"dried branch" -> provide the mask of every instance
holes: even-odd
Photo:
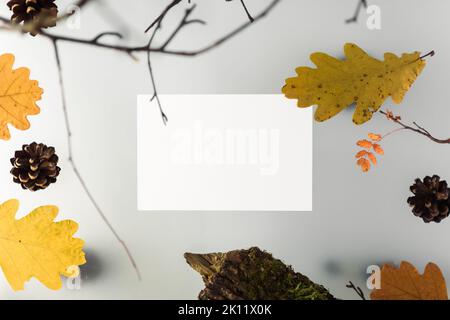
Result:
[[[145,31],[145,33],[146,33],[156,25],[161,25],[161,22],[169,11],[183,0],[173,0],[162,12],[147,28]]]
[[[346,23],[356,23],[358,19],[358,17],[362,8],[366,8],[368,7],[367,0],[358,0],[358,2],[353,17],[350,18],[346,20]]]
[[[118,45],[102,43],[94,40],[98,37],[91,39],[84,39],[61,35],[53,34],[43,30],[40,33],[41,36],[48,38],[52,40],[57,40],[65,42],[69,42],[92,46],[107,49],[124,52],[129,54],[133,53],[146,52],[144,53],[151,52],[170,55],[187,56],[196,56],[207,52],[218,47],[219,46],[242,32],[251,26],[252,22],[248,21],[223,36],[205,47],[193,51],[167,50],[166,48],[156,47],[149,47],[147,42],[145,45],[136,46]],[[262,19],[268,15],[281,0],[273,0],[262,12],[255,16],[253,21],[255,22]],[[17,27],[10,24],[9,19],[0,16],[0,21],[4,22],[6,27],[13,29],[17,29]],[[159,21],[158,19],[149,26],[154,26]],[[167,13],[163,15],[159,15],[160,19],[163,19]],[[174,0],[178,2],[182,0]]]
[[[127,255],[132,265],[136,272],[138,279],[141,280],[141,277],[139,269],[128,247],[125,242],[121,239],[117,232],[108,219],[102,210],[89,189],[78,168],[75,161],[73,152],[72,143],[72,135],[70,122],[69,118],[65,93],[63,77],[62,72],[61,60],[58,47],[57,40],[53,40],[52,42],[54,50],[58,73],[61,93],[62,105],[64,116],[68,147],[68,153],[69,155],[68,160],[71,165],[73,170],[83,189],[95,208],[98,213],[107,226],[113,234],[117,241],[121,244]]]
[[[264,18],[281,0],[274,0],[259,14],[251,20],[241,25],[210,44],[197,50],[189,51],[168,50],[167,47],[174,39],[177,34],[186,26],[194,23],[205,24],[203,20],[198,19],[188,20],[189,16],[195,8],[195,5],[187,9],[180,23],[165,42],[162,46],[152,46],[155,37],[157,32],[161,27],[161,23],[172,8],[179,4],[183,0],[173,0],[153,22],[149,26],[146,30],[147,32],[157,25],[148,43],[140,46],[133,46],[106,44],[98,41],[106,35],[114,35],[122,39],[122,34],[115,32],[103,32],[92,39],[83,39],[61,35],[57,35],[41,30],[40,35],[49,39],[53,42],[58,41],[68,42],[91,46],[123,52],[131,56],[135,53],[143,52],[147,54],[147,62],[152,83],[154,94],[153,98],[157,100],[164,124],[168,120],[163,110],[156,90],[155,79],[152,66],[150,59],[150,53],[158,53],[170,55],[193,57],[205,53],[218,47],[225,42],[229,40],[245,30],[253,23]],[[12,25],[8,18],[0,17],[0,19],[8,28],[21,31],[21,27]]]
[[[253,23],[254,19],[250,13],[244,1],[245,0],[240,0],[242,6],[247,16],[251,23],[252,21]],[[234,1],[232,0],[225,0],[228,2]]]
[[[114,36],[122,39],[122,34],[115,32],[103,32],[90,39],[84,39],[61,35],[57,35],[43,30],[40,31],[40,36],[49,39],[53,44],[59,77],[62,99],[62,105],[64,114],[68,146],[69,160],[73,170],[83,189],[102,219],[122,246],[135,270],[139,279],[141,279],[140,272],[130,251],[125,243],[120,237],[109,221],[92,194],[84,180],[76,164],[72,148],[72,135],[66,101],[60,54],[58,48],[59,42],[68,42],[82,45],[86,45],[123,52],[134,58],[133,53],[137,53],[142,52],[147,53],[147,62],[154,92],[153,99],[157,100],[164,123],[167,123],[167,118],[162,109],[155,83],[150,56],[151,53],[158,53],[170,55],[193,57],[207,52],[218,47],[222,44],[240,33],[250,26],[251,21],[256,21],[265,17],[281,0],[274,0],[257,16],[250,21],[239,26],[227,34],[205,47],[198,50],[190,51],[179,51],[166,49],[184,27],[193,23],[206,24],[203,20],[189,18],[196,5],[188,8],[179,24],[161,46],[153,46],[153,41],[157,33],[161,26],[163,20],[169,11],[183,0],[173,0],[169,6],[163,11],[147,29],[146,32],[155,27],[149,41],[145,45],[137,46],[117,45],[107,44],[100,41],[106,36]],[[11,24],[10,19],[0,16],[0,22],[3,22],[2,29],[23,32],[25,31],[21,25],[15,25]],[[81,8],[94,0],[80,0],[75,5]],[[74,12],[59,16],[59,21],[70,17]]]
[[[169,36],[166,40],[160,47],[160,51],[165,51],[167,47],[174,39],[179,32],[185,27],[190,24],[206,24],[206,22],[202,20],[198,19],[194,19],[190,20],[189,17],[196,7],[196,4],[191,7],[186,9],[184,15],[182,19],[178,25]],[[161,102],[157,91],[153,69],[151,61],[151,53],[150,49],[147,53],[147,63],[152,84],[153,90],[153,96],[151,100],[152,101],[156,99],[161,115],[164,125],[169,120],[163,110]],[[152,23],[150,27],[154,26],[154,30],[147,45],[148,48],[151,48],[154,39],[157,33],[162,27],[162,23],[169,9],[166,9],[164,15],[160,15],[159,19],[156,23]],[[167,8],[172,8],[174,3],[180,3],[176,0]]]
[[[241,3],[247,15],[247,16],[252,23],[254,20],[254,19],[250,13],[244,1],[245,0],[240,0]]]
[[[426,137],[434,142],[441,144],[450,144],[450,138],[446,139],[440,139],[433,136],[429,131],[424,128],[420,126],[415,122],[413,122],[413,125],[408,125],[402,122],[400,117],[396,116],[393,116],[392,112],[388,111],[384,111],[380,110],[379,112],[384,115],[385,115],[387,119],[401,126],[400,130],[396,130],[384,136],[385,137],[391,134],[392,133],[402,130],[409,130],[413,132],[417,133]]]
[[[348,282],[350,283],[345,286],[348,288],[353,289],[356,293],[362,300],[366,300],[366,298],[364,294],[364,293],[361,288],[356,286],[350,281]]]

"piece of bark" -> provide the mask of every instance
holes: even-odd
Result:
[[[185,252],[184,256],[188,264],[201,275],[206,286],[199,294],[199,300],[332,300],[336,299],[323,286],[316,284],[304,275],[294,272],[292,268],[286,265],[280,260],[273,258],[271,254],[261,250],[256,247],[245,250],[237,250],[224,253],[196,254]]]

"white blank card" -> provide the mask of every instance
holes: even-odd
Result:
[[[163,124],[156,101],[150,102],[151,95],[139,95],[137,110],[137,160],[138,210],[147,211],[312,211],[312,108],[298,109],[294,102],[279,95],[164,95],[159,98],[169,119],[167,126]]]

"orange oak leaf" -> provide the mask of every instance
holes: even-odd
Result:
[[[12,124],[16,128],[20,130],[26,130],[31,126],[27,118],[28,115],[34,115],[39,114],[40,110],[36,103],[41,97],[43,91],[38,85],[37,81],[29,79],[30,70],[26,68],[20,68],[13,70],[13,66],[15,58],[13,54],[4,54],[0,56],[0,139],[6,140],[10,140],[10,133],[8,128],[8,124]]]
[[[368,137],[373,141],[380,141],[382,138],[382,136],[378,134],[370,133],[369,132]]]
[[[370,296],[372,300],[448,300],[448,295],[445,280],[439,267],[433,263],[428,263],[422,276],[413,265],[408,262],[403,261],[398,268],[388,265],[384,265],[381,270],[380,289],[376,289],[372,291]]]
[[[371,166],[369,160],[368,160],[365,158],[360,158],[357,162],[357,166],[358,164],[361,168],[363,172],[365,172],[369,171],[369,170]]]
[[[372,164],[376,165],[377,164],[377,160],[375,155],[373,153],[369,152],[368,151],[367,156],[370,160],[372,163]]]
[[[384,155],[384,151],[382,147],[378,144],[373,144],[373,148],[375,152],[381,155]]]
[[[364,139],[365,140],[361,140],[357,141],[357,145],[363,148],[367,148],[368,149],[372,148],[373,144],[369,141]]]

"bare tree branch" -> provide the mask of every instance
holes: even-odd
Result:
[[[252,23],[254,20],[254,19],[250,13],[244,1],[245,0],[240,0],[241,3],[247,15],[247,16]]]
[[[69,118],[68,113],[62,71],[61,61],[58,47],[57,40],[53,40],[52,42],[54,49],[55,56],[59,78],[60,88],[61,93],[62,105],[64,115],[69,155],[68,160],[71,165],[74,172],[83,189],[95,208],[101,218],[113,234],[117,241],[121,244],[127,255],[132,265],[136,272],[138,279],[141,280],[140,272],[136,263],[127,245],[120,237],[102,210],[89,189],[78,168],[75,161],[73,152],[72,135],[71,127]]]
[[[358,19],[358,17],[362,8],[366,8],[368,7],[367,0],[358,0],[358,2],[355,11],[354,15],[350,18],[346,20],[346,23],[356,23]]]
[[[157,100],[164,124],[167,122],[167,117],[164,113],[159,98],[155,82],[151,60],[151,53],[156,53],[179,56],[196,56],[205,53],[218,47],[225,42],[247,29],[253,21],[259,20],[265,17],[281,0],[273,0],[260,14],[253,18],[248,22],[241,25],[205,47],[194,51],[180,51],[167,49],[183,28],[194,23],[205,24],[204,20],[196,19],[188,19],[195,8],[195,5],[187,9],[183,17],[178,25],[164,42],[159,46],[154,46],[153,41],[157,33],[161,27],[162,22],[169,11],[183,0],[172,0],[168,7],[149,25],[146,32],[153,28],[153,32],[148,42],[144,45],[138,46],[116,45],[101,42],[105,36],[114,36],[121,39],[123,35],[118,32],[103,32],[90,39],[85,39],[55,34],[40,29],[39,35],[50,40],[53,45],[60,83],[63,110],[68,144],[69,160],[73,170],[83,189],[102,219],[125,251],[139,279],[141,279],[140,272],[130,251],[126,244],[120,237],[108,219],[91,192],[81,174],[75,162],[72,143],[72,134],[67,107],[60,55],[58,45],[61,42],[66,42],[123,52],[134,58],[133,54],[142,52],[147,54],[147,62],[154,93],[152,98]],[[10,22],[10,19],[0,16],[0,22],[4,22],[0,28],[13,31],[26,32],[21,25],[15,25]],[[74,4],[80,8],[95,0],[80,0]],[[64,20],[74,13],[66,13],[58,18],[58,21]],[[242,3],[245,7],[243,0]]]
[[[387,112],[380,110],[379,112],[387,117],[387,119],[401,126],[402,127],[398,129],[404,130],[409,130],[413,132],[417,133],[426,137],[434,142],[441,144],[450,144],[450,138],[446,139],[441,139],[437,138],[430,134],[430,132],[417,124],[416,122],[413,122],[414,127],[406,124],[402,122],[400,117],[396,116],[393,116],[391,112],[387,111]],[[394,132],[398,131],[400,130],[397,130]]]
[[[364,294],[364,293],[360,287],[355,286],[352,282],[353,281],[349,281],[349,284],[346,285],[347,288],[353,289],[356,293],[362,300],[366,300],[366,298]]]
[[[242,32],[251,26],[252,22],[248,21],[234,29],[220,38],[205,47],[191,51],[168,50],[165,48],[148,46],[148,43],[143,45],[137,46],[118,45],[102,43],[98,41],[98,37],[91,39],[84,39],[61,35],[53,34],[43,30],[40,33],[41,36],[54,40],[59,40],[59,41],[76,43],[86,45],[128,53],[147,52],[161,53],[162,54],[184,56],[196,56],[207,52],[218,47],[219,46]],[[255,22],[262,19],[268,15],[281,0],[273,0],[262,12],[255,16],[253,21]],[[17,27],[10,24],[9,19],[0,16],[0,21],[4,22],[6,27],[13,29],[17,29]],[[166,7],[164,15],[158,15],[158,19],[153,22],[148,29],[153,26],[164,18],[168,11]],[[173,3],[178,3],[182,0],[174,0]],[[175,6],[173,4],[169,9],[169,10]],[[106,33],[110,34],[112,33],[108,32]]]
[[[161,25],[161,22],[169,11],[183,0],[172,0],[172,1],[162,12],[147,28],[145,31],[146,34],[151,28],[152,28],[156,25]]]

